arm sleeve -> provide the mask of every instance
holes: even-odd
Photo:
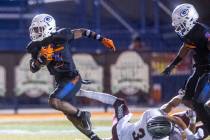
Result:
[[[27,46],[26,48],[28,53],[30,53],[33,59],[37,59],[39,52],[41,48],[41,44],[40,46],[41,42],[30,42]]]
[[[31,54],[31,59],[29,60],[30,70],[33,74],[34,73],[38,71],[39,69],[40,71],[40,66],[37,65],[38,61],[37,63],[37,59],[39,51],[40,46],[38,42],[30,42],[27,47],[26,50],[27,48],[27,52]]]
[[[182,60],[183,59],[179,56],[176,56],[176,57],[172,62],[170,65],[175,67],[175,66],[181,62]]]
[[[178,53],[176,57],[172,62],[170,65],[170,66],[174,67],[182,61],[182,59],[186,57],[187,55],[191,50],[192,49],[186,46],[189,46],[185,43],[184,42],[181,48],[180,48]]]
[[[95,40],[102,41],[104,37],[97,33],[88,29],[81,28],[81,29],[83,33],[82,32],[83,36],[94,39]]]

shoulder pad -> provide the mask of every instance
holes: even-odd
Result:
[[[73,39],[73,32],[72,34],[71,29],[67,28],[63,28],[59,29],[56,33],[53,34],[53,38],[61,39],[61,40],[65,41]]]
[[[62,28],[58,30],[57,29],[57,33],[62,33],[60,34],[66,33],[70,33],[71,31],[71,29],[69,28]]]

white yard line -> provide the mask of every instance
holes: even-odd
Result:
[[[33,122],[31,123],[36,122],[51,122],[62,121],[66,121],[68,120],[64,117],[65,118],[45,118],[41,119],[27,118],[28,119],[23,118],[5,119],[0,119],[0,124],[3,123],[1,124],[6,123],[28,123]],[[110,123],[113,119],[112,117],[98,118],[100,117],[93,117],[95,118],[91,118],[91,120],[96,121],[110,121]],[[134,119],[137,117],[133,117]]]
[[[31,123],[36,122],[51,122],[60,121],[64,121],[68,119],[62,118],[51,118],[37,119],[33,119],[29,118],[28,120],[28,118],[26,119],[22,118],[24,119],[16,118],[12,119],[14,118],[10,119],[0,119],[0,123],[28,123],[33,122]]]
[[[60,112],[50,108],[32,108],[34,109],[28,108],[29,109],[25,108],[27,109],[18,109],[18,113],[21,114],[35,114],[39,113],[43,114],[54,113],[62,113]],[[154,109],[159,107],[160,106],[156,107],[150,107],[134,106],[128,106],[130,111],[133,112],[143,112],[148,109]],[[102,107],[82,107],[81,110],[84,110],[92,112],[104,112],[104,108]],[[2,109],[1,111],[0,109],[0,114],[13,114],[15,113],[14,109]],[[186,110],[186,107],[182,106],[181,104],[177,109]],[[108,110],[108,112],[114,112],[113,108],[111,107],[109,107]]]
[[[6,130],[0,130],[0,135],[62,135],[60,134],[65,135],[79,134],[80,133],[79,131],[75,129],[69,130],[45,130],[35,131],[23,130],[13,129],[10,129]],[[93,130],[96,132],[110,132],[111,134],[111,127],[97,127]]]

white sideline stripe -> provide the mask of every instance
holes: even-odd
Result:
[[[27,109],[18,109],[18,114],[35,114],[39,113],[43,114],[54,113],[62,113],[60,112],[50,108],[32,108],[34,109],[29,108]],[[134,106],[128,106],[130,111],[133,112],[143,112],[148,109],[154,109],[159,107],[161,106],[155,107],[150,107]],[[104,108],[102,107],[83,107],[79,109],[84,110],[91,112],[104,112]],[[0,114],[15,114],[14,109],[2,109],[4,110],[0,110]],[[186,110],[186,107],[185,107],[181,105],[176,109]],[[114,112],[113,108],[111,106],[109,109],[108,107],[108,112]]]
[[[23,122],[21,123],[26,123],[29,122],[27,123],[32,122],[51,122],[60,121],[64,121],[68,119],[63,118],[65,119],[59,118],[49,118],[47,119],[0,119],[0,123],[17,123],[15,122],[19,123]]]
[[[11,130],[7,129],[9,130],[0,130],[0,135],[9,135],[7,134],[12,135],[62,135],[60,134],[65,135],[69,135],[77,133],[81,133],[79,131],[75,129],[73,130],[47,130],[35,131],[23,130],[13,129],[15,130]],[[111,132],[111,127],[97,127],[93,130],[96,132]]]
[[[33,122],[31,123],[36,122],[51,122],[60,121],[64,121],[68,120],[64,117],[65,118],[53,118],[39,119],[29,119],[31,118],[27,119],[22,118],[24,119],[0,119],[0,123],[22,123],[20,122],[24,123],[28,123]],[[98,118],[91,118],[91,120],[98,121],[112,121],[113,119],[112,117],[106,118],[102,118],[96,117]]]

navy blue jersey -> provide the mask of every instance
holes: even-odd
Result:
[[[195,66],[198,65],[206,65],[210,64],[210,60],[209,55],[210,52],[208,48],[208,37],[206,37],[206,35],[208,32],[208,27],[200,23],[197,23],[189,33],[184,37],[182,39],[185,44],[189,45],[190,48],[194,50],[195,53],[194,54],[193,59],[194,57]]]
[[[64,48],[60,51],[54,53],[54,55],[55,59],[47,64],[47,67],[51,75],[54,75],[57,82],[62,81],[62,80],[67,78],[71,79],[78,75],[79,75],[72,57],[72,54],[70,50],[70,44],[71,42],[74,38],[74,36],[70,29],[68,29],[64,28],[59,30],[51,36],[38,43],[36,42],[30,42],[27,48],[28,52],[32,54],[32,59],[34,59],[36,60],[41,49],[41,47],[50,45],[55,49],[63,47],[61,48]]]

